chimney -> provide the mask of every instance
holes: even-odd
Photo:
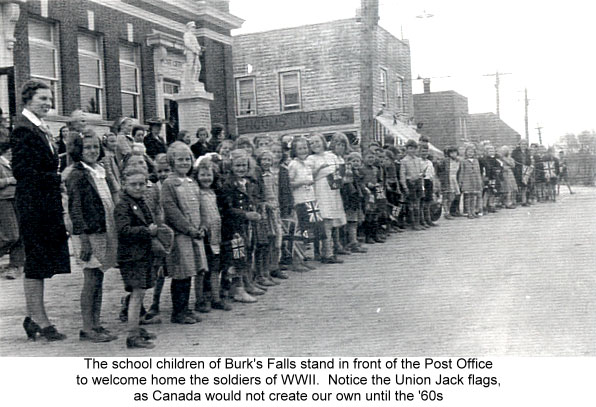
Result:
[[[365,23],[372,27],[377,26],[379,19],[379,0],[361,0],[360,14]]]
[[[430,78],[424,78],[423,81],[424,93],[431,93],[431,90],[430,85],[431,81]]]

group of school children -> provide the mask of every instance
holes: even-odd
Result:
[[[191,148],[188,141],[176,141],[169,145],[166,152],[149,157],[143,145],[130,138],[121,145],[116,134],[108,133],[101,138],[88,127],[70,139],[68,148],[70,165],[61,172],[66,185],[65,204],[75,257],[84,274],[81,302],[82,326],[79,337],[82,341],[109,342],[118,337],[101,325],[102,286],[105,270],[118,266],[128,295],[123,297],[120,319],[128,323],[127,348],[152,348],[156,336],[141,326],[160,322],[161,293],[167,276],[171,279],[170,290],[172,307],[170,323],[195,324],[201,320],[199,314],[213,310],[231,310],[230,300],[242,303],[251,303],[288,277],[287,270],[306,272],[315,268],[309,260],[317,260],[325,264],[344,263],[339,256],[368,252],[363,244],[385,243],[388,234],[404,232],[407,227],[417,231],[436,226],[442,204],[446,220],[465,213],[470,219],[495,211],[499,207],[513,208],[517,194],[524,204],[532,201],[524,198],[528,192],[516,183],[517,166],[521,165],[521,180],[539,200],[555,198],[553,186],[560,169],[558,161],[539,147],[527,162],[515,162],[507,148],[498,153],[487,145],[480,155],[474,146],[466,147],[461,158],[457,148],[447,148],[443,159],[433,159],[427,142],[408,141],[404,147],[384,147],[374,141],[363,152],[355,151],[343,133],[335,133],[328,142],[322,134],[294,138],[286,146],[268,136],[257,136],[252,140],[243,136],[214,145],[203,137]],[[143,305],[145,291],[154,288],[149,311]],[[0,180],[0,191],[14,183],[8,175]],[[7,160],[0,155],[0,170]],[[532,182],[525,175],[533,168]]]

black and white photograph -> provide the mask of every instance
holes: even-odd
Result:
[[[136,357],[387,357],[470,356],[475,358],[596,357],[596,215],[596,135],[593,12],[588,1],[549,2],[433,0],[0,0],[0,357]]]

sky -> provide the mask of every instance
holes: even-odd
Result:
[[[495,76],[485,76],[501,71],[500,89],[500,111],[502,119],[524,136],[524,88],[528,89],[530,142],[539,141],[536,127],[540,125],[544,143],[553,144],[564,134],[596,129],[596,117],[593,100],[596,93],[596,77],[594,73],[596,60],[593,42],[596,38],[596,25],[593,20],[596,5],[591,6],[589,1],[542,2],[523,0],[503,0],[489,2],[485,0],[380,0],[380,25],[397,37],[409,40],[411,47],[412,77],[431,77],[431,91],[454,90],[468,98],[470,113],[496,112]],[[230,0],[230,12],[246,21],[242,28],[234,31],[234,35],[354,17],[361,0]],[[413,93],[422,93],[422,81],[414,80]],[[426,13],[433,15],[429,18],[416,18]]]

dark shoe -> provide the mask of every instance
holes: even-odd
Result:
[[[197,323],[202,322],[202,319],[198,312],[193,311],[189,309],[187,309],[186,314],[195,320]]]
[[[79,336],[79,340],[82,341],[88,341],[94,343],[104,343],[109,342],[115,339],[103,333],[98,332],[93,330],[89,332],[84,331],[80,329]]]
[[[107,329],[104,329],[106,328],[99,326],[101,327],[94,328],[92,329],[96,332],[106,335],[111,338],[110,341],[118,339],[118,336],[114,335]]]
[[[185,314],[181,314],[183,315],[172,315],[170,321],[170,322],[176,324],[195,324],[197,321],[192,316]]]
[[[143,328],[139,328],[139,335],[143,338],[147,340],[153,340],[157,338],[157,335],[154,334],[149,332]]]
[[[365,242],[367,244],[374,244],[376,243],[374,239],[371,237],[366,237]]]
[[[35,341],[36,339],[36,335],[37,333],[41,333],[41,329],[39,325],[33,321],[30,317],[26,317],[23,322],[23,326],[26,332],[28,339],[31,340]]]
[[[444,216],[445,219],[449,220],[453,220],[454,218],[453,216],[447,213]]]
[[[324,264],[340,264],[344,263],[344,261],[340,259],[339,259],[335,256],[330,257],[324,258],[320,261]]]
[[[304,262],[300,264],[302,266],[307,268],[311,270],[316,270],[316,267],[308,263]]]
[[[146,312],[145,318],[152,318],[155,316],[159,315],[159,306],[153,305],[152,305],[147,313]]]
[[[145,349],[152,349],[156,346],[154,344],[150,342],[146,339],[139,335],[135,336],[131,336],[127,337],[126,341],[126,345],[128,349],[138,348]]]
[[[416,225],[412,227],[412,230],[416,231],[420,231],[425,230],[425,229],[418,225]]]
[[[385,239],[380,238],[382,237],[375,237],[374,240],[377,243],[384,243],[386,242]]]
[[[216,301],[211,304],[211,306],[212,308],[218,310],[230,311],[232,310],[232,306],[223,301]]]
[[[340,248],[335,250],[336,255],[350,255],[351,253],[343,248]]]
[[[161,324],[162,322],[161,318],[157,315],[151,316],[151,314],[150,313],[146,313],[143,317],[140,318],[140,325],[144,325]]]
[[[272,277],[284,280],[288,279],[289,277],[284,271],[280,270],[274,270],[270,272],[271,277]]]
[[[369,250],[360,247],[360,246],[355,245],[350,249],[352,253],[367,253],[368,251]]]
[[[199,312],[200,313],[209,313],[211,309],[211,305],[210,301],[201,301],[196,304],[195,305],[195,311]]]
[[[265,278],[267,277],[260,276],[262,277],[258,277],[256,281],[257,285],[265,287],[270,287],[275,286],[280,284],[278,283],[276,283],[272,280]]]
[[[42,337],[49,341],[57,341],[66,339],[67,337],[66,335],[59,333],[53,325],[52,325],[45,328],[41,329],[40,333]]]
[[[258,296],[263,295],[266,293],[266,289],[262,288],[259,288],[254,285],[245,285],[245,290],[249,295],[254,296]]]

